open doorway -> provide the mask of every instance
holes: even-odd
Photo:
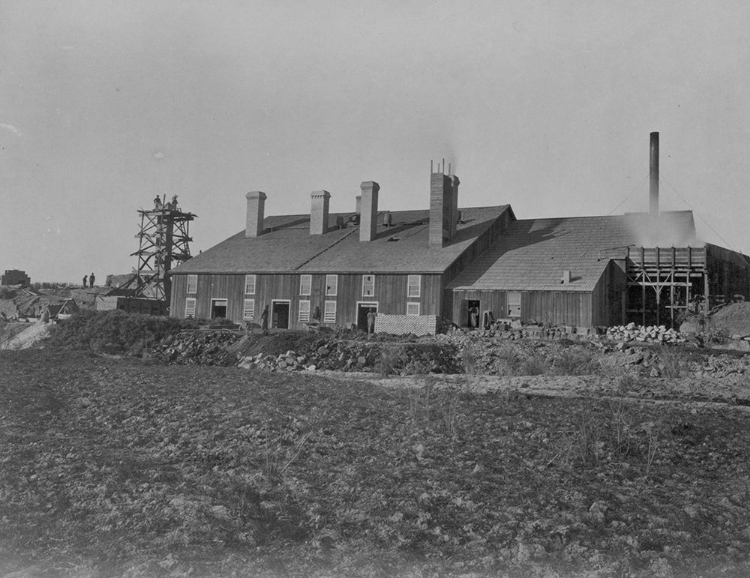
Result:
[[[466,309],[465,313],[466,325],[471,328],[478,328],[480,321],[480,300],[466,300]]]
[[[368,313],[373,312],[371,313],[377,314],[378,306],[378,302],[357,302],[357,329],[367,332],[368,330]]]
[[[289,321],[290,301],[272,301],[272,321],[271,328],[285,329],[289,329]]]
[[[212,299],[211,304],[211,319],[223,318],[227,318],[227,313],[228,299]]]

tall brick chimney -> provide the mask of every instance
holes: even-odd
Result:
[[[361,200],[360,207],[361,211],[360,226],[360,242],[368,242],[374,240],[376,235],[377,229],[378,200],[379,184],[373,181],[361,182]]]
[[[451,204],[450,229],[450,238],[455,237],[457,230],[457,223],[459,219],[458,202],[458,189],[460,182],[459,178],[455,175],[451,175],[451,183],[452,187]]]
[[[310,234],[324,234],[328,231],[329,209],[329,201],[331,194],[327,191],[316,191],[311,193]]]
[[[442,248],[446,241],[450,239],[451,231],[450,221],[452,216],[453,196],[452,182],[450,177],[441,172],[431,173],[430,202],[429,237],[429,247]]]
[[[650,135],[650,188],[649,213],[654,216],[658,216],[659,212],[659,132],[652,132]]]
[[[264,213],[264,207],[266,198],[266,194],[260,191],[253,191],[246,194],[247,203],[246,224],[245,238],[258,237],[263,233]]]

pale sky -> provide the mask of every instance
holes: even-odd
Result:
[[[332,211],[352,211],[361,181],[379,182],[381,210],[427,208],[430,160],[450,162],[461,181],[459,206],[511,204],[518,218],[614,214],[648,210],[649,132],[660,131],[662,210],[693,209],[700,239],[750,253],[750,4],[743,0],[634,0],[351,1],[0,0],[0,269],[23,269],[36,281],[78,282],[92,270],[101,284],[108,273],[127,273],[136,266],[138,208],[150,208],[154,195],[178,195],[181,208],[199,215],[191,227],[194,255],[244,228],[245,192],[262,189],[267,195],[266,215],[309,212],[311,191],[329,190]]]

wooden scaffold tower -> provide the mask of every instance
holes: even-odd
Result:
[[[160,300],[170,303],[171,283],[168,273],[171,269],[191,258],[189,244],[192,240],[189,235],[189,223],[197,216],[191,213],[182,211],[177,204],[177,194],[170,203],[158,196],[154,199],[154,207],[148,210],[138,209],[141,218],[140,231],[136,236],[139,240],[139,249],[130,256],[137,256],[138,264],[131,284],[136,284],[134,296]]]

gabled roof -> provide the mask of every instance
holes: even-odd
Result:
[[[329,231],[322,235],[310,235],[310,214],[268,217],[264,220],[264,233],[256,238],[246,238],[244,230],[173,269],[171,274],[274,273],[389,273],[442,273],[483,233],[506,211],[512,212],[509,205],[460,209],[463,217],[457,228],[457,235],[442,248],[430,248],[428,236],[429,210],[390,212],[392,225],[387,227],[382,224],[383,212],[379,212],[376,238],[369,242],[359,242],[359,227],[351,224],[352,213],[330,214],[329,219]],[[350,224],[342,228],[336,228],[339,217]]]
[[[489,290],[494,289],[507,290],[592,291],[611,258],[624,258],[628,246],[665,247],[695,245],[695,227],[691,211],[665,212],[653,218],[647,214],[628,214],[620,216],[557,218],[514,221],[497,241],[465,269],[448,285],[449,289]],[[572,281],[566,285],[561,282],[564,270],[570,271]]]

